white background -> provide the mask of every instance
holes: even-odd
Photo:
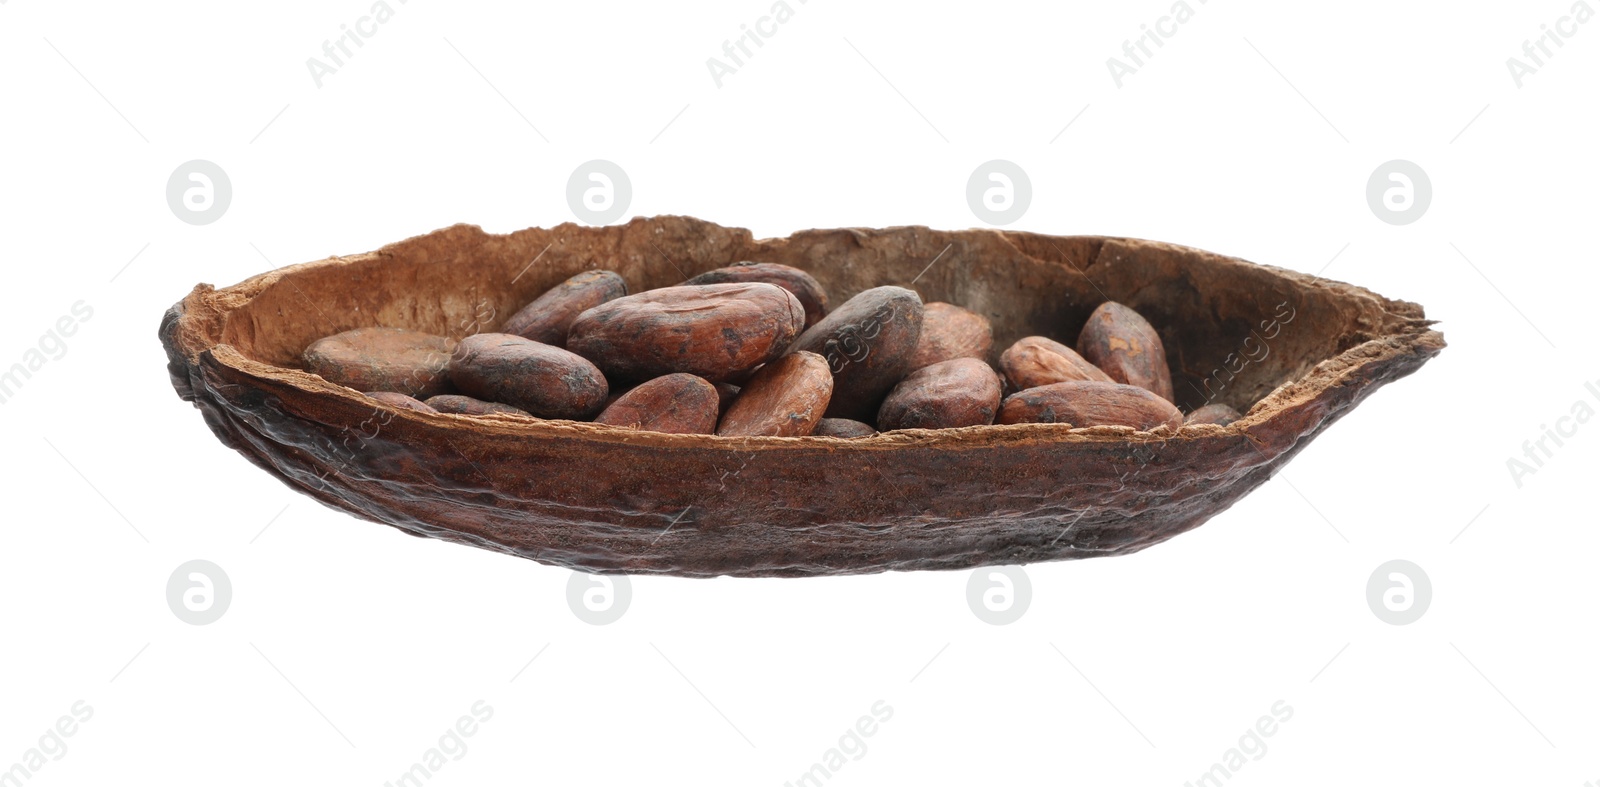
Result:
[[[879,699],[894,713],[827,784],[1183,784],[1202,776],[1279,699],[1294,713],[1228,784],[1581,784],[1599,779],[1594,482],[1600,423],[1587,424],[1518,488],[1505,464],[1571,408],[1600,376],[1595,354],[1596,71],[1600,69],[1600,22],[1587,23],[1518,88],[1505,65],[1570,3],[1285,4],[1211,0],[1119,88],[1105,65],[1170,3],[873,5],[811,0],[719,88],[705,62],[770,9],[768,2],[519,5],[410,0],[319,88],[305,62],[369,10],[369,2],[59,4],[14,0],[0,4],[0,252],[5,260],[0,367],[16,363],[79,300],[94,310],[66,348],[3,404],[5,511],[0,557],[0,768],[12,767],[78,699],[95,712],[27,784],[382,784],[400,777],[479,699],[495,712],[429,785],[573,783],[783,784],[801,777]],[[1163,239],[1348,281],[1425,305],[1451,346],[1417,374],[1379,392],[1259,490],[1200,529],[1131,557],[1027,566],[1032,604],[1016,624],[991,627],[967,608],[965,571],[799,580],[634,578],[632,607],[609,627],[580,623],[565,602],[569,572],[361,522],[302,498],[221,445],[170,388],[155,330],[163,311],[199,281],[224,286],[271,268],[379,245],[460,221],[499,232],[572,220],[564,184],[577,164],[598,157],[619,163],[633,180],[632,216],[682,212],[769,236],[828,226],[977,226],[964,186],[979,162],[1008,158],[1029,172],[1035,197],[1015,229]],[[191,627],[167,609],[164,587],[175,566],[199,557],[231,576],[234,601],[220,622]],[[1434,184],[1429,212],[1407,227],[1380,223],[1364,198],[1368,175],[1391,158],[1417,162]],[[1411,626],[1382,623],[1364,599],[1368,575],[1392,558],[1413,560],[1432,578],[1433,606]],[[191,158],[217,162],[234,186],[229,212],[207,227],[177,221],[164,198],[168,175]]]

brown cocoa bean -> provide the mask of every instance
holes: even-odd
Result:
[[[714,382],[725,381],[781,355],[803,328],[805,316],[800,302],[790,292],[764,282],[667,287],[607,301],[580,314],[570,329],[567,347],[598,365],[611,379],[623,382],[640,381],[674,373],[690,373]]]
[[[872,436],[878,433],[872,425],[851,419],[831,418],[822,418],[811,434],[815,436],[824,436],[847,439]]]
[[[981,314],[944,302],[931,302],[924,305],[922,325],[917,346],[913,352],[910,368],[915,370],[940,362],[957,358],[973,358],[987,360],[993,345],[992,329],[989,320]]]
[[[733,265],[705,272],[684,281],[682,285],[698,285],[730,283],[764,282],[778,286],[794,294],[804,308],[806,317],[804,327],[809,328],[826,315],[828,308],[828,298],[825,290],[817,280],[805,271],[784,264],[759,262],[740,262]]]
[[[500,331],[557,347],[564,347],[571,324],[579,314],[590,308],[628,294],[628,287],[620,275],[608,270],[590,270],[576,275],[548,290],[510,317]]]
[[[1076,349],[1080,355],[1103,370],[1113,381],[1137,386],[1153,392],[1169,402],[1175,401],[1170,371],[1162,341],[1153,326],[1134,310],[1115,302],[1108,301],[1094,310],[1079,336]]]
[[[719,406],[719,414],[725,414],[730,403],[737,397],[741,390],[738,386],[727,383],[716,383],[715,386],[718,392]]]
[[[1000,355],[999,365],[1007,380],[1016,391],[1071,380],[1113,381],[1105,372],[1085,359],[1071,348],[1042,336],[1030,336],[1019,340]]]
[[[809,435],[823,416],[833,391],[834,381],[826,360],[814,353],[802,351],[790,354],[767,364],[742,387],[718,425],[717,434],[725,436],[772,436],[789,437]]]
[[[427,404],[439,412],[444,413],[471,415],[506,414],[528,416],[526,411],[502,403],[485,401],[463,395],[448,394],[431,397],[426,400]]]
[[[425,397],[446,392],[449,387],[446,373],[454,342],[448,338],[406,329],[373,327],[356,329],[318,340],[304,349],[303,358],[309,370],[331,382],[365,392],[379,391],[396,392],[415,397]]]
[[[1212,424],[1222,426],[1228,425],[1242,417],[1238,411],[1228,405],[1220,403],[1214,403],[1203,406],[1188,414],[1184,420],[1184,425],[1197,424]]]
[[[1113,425],[1127,426],[1146,431],[1164,425],[1175,430],[1182,425],[1182,415],[1170,402],[1143,388],[1112,382],[1086,381],[1079,380],[1056,383],[1024,390],[1009,396],[1002,404],[999,420],[1001,424],[1035,423],[1063,423],[1078,427]]]
[[[463,392],[476,398],[509,404],[540,418],[571,419],[587,418],[599,411],[608,394],[608,382],[597,367],[587,360],[569,351],[509,334],[479,334],[461,339],[452,355],[449,368],[451,381]]]
[[[958,358],[933,364],[913,372],[895,386],[884,400],[877,417],[878,428],[887,431],[899,429],[939,429],[992,424],[1000,406],[1002,393],[1001,377],[985,362],[975,358]]]
[[[835,387],[825,416],[864,420],[873,418],[884,396],[907,372],[920,334],[923,312],[920,296],[912,290],[894,286],[882,286],[863,291],[835,309],[796,340],[790,351],[811,351],[823,356],[833,374]]]
[[[596,423],[646,431],[680,434],[711,434],[716,428],[718,416],[718,398],[716,388],[704,379],[690,374],[674,373],[645,382],[631,389],[608,407],[595,419]]]
[[[438,413],[437,409],[408,395],[395,392],[381,391],[366,393],[368,397],[400,408],[421,412]]]

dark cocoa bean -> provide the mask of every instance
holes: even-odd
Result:
[[[811,327],[828,312],[828,297],[822,285],[807,272],[787,265],[762,262],[740,262],[733,265],[705,272],[684,281],[682,285],[704,285],[709,284],[763,282],[778,286],[795,295],[805,310],[805,328]]]
[[[366,393],[368,397],[400,408],[421,412],[438,413],[437,409],[408,395],[395,392],[381,391]]]
[[[1103,370],[1113,381],[1137,386],[1155,393],[1169,402],[1175,401],[1170,371],[1161,339],[1153,326],[1134,310],[1115,302],[1108,301],[1094,310],[1079,336],[1076,349],[1080,355]]]
[[[528,416],[526,411],[502,403],[485,401],[463,395],[447,394],[431,397],[426,400],[427,404],[442,413],[471,415],[506,414]]]
[[[923,314],[921,299],[914,291],[896,286],[882,286],[863,291],[835,309],[799,337],[790,350],[814,352],[825,357],[834,376],[834,388],[826,416],[862,420],[873,419],[884,396],[907,373],[920,333]]]
[[[809,435],[824,415],[833,389],[833,377],[826,361],[815,353],[800,351],[768,363],[742,387],[718,425],[717,434],[725,436],[773,436],[788,437]]]
[[[943,302],[932,302],[924,305],[922,324],[917,345],[913,353],[910,368],[915,370],[937,363],[958,358],[974,358],[986,360],[993,347],[992,329],[988,318],[975,312]]]
[[[608,383],[598,368],[583,358],[569,351],[509,334],[479,334],[460,340],[450,361],[450,380],[463,392],[476,398],[509,404],[540,418],[579,419],[588,417],[599,411],[608,394]]]
[[[974,358],[958,358],[936,363],[914,371],[894,387],[883,402],[877,417],[878,428],[887,431],[899,429],[940,429],[992,424],[1001,403],[1002,385],[999,375],[984,361]]]
[[[690,374],[676,373],[656,378],[634,387],[608,407],[595,419],[596,423],[646,431],[680,434],[712,434],[718,421],[718,397],[716,388],[704,379]]]
[[[585,311],[573,322],[566,347],[596,363],[613,380],[624,382],[640,381],[674,373],[690,373],[714,382],[725,381],[781,355],[803,328],[805,316],[800,302],[791,293],[775,285],[759,282],[668,287],[618,298]]]
[[[454,342],[448,338],[406,329],[373,327],[356,329],[318,340],[305,349],[303,358],[309,370],[331,382],[364,392],[381,391],[396,392],[415,397],[430,396],[448,391],[447,369]]]
[[[737,386],[727,383],[716,383],[715,386],[718,392],[719,406],[719,414],[725,414],[729,405],[738,395],[741,389]]]
[[[1030,336],[1019,340],[1000,355],[999,365],[1007,380],[1016,391],[1071,380],[1113,381],[1105,372],[1085,359],[1071,348],[1042,336]]]
[[[868,437],[878,433],[872,425],[851,419],[831,418],[822,418],[811,434],[815,436],[824,436],[847,439],[851,438]]]
[[[1057,383],[1023,390],[1006,398],[1002,405],[999,420],[1003,424],[1032,423],[1063,423],[1078,427],[1110,425],[1128,426],[1147,431],[1163,425],[1175,430],[1182,425],[1182,415],[1170,402],[1143,388],[1112,382],[1075,380]]]
[[[608,270],[592,270],[577,274],[539,296],[509,318],[500,332],[519,336],[553,346],[564,347],[571,324],[580,313],[599,304],[628,295],[627,285],[620,275]]]
[[[1238,411],[1228,405],[1220,403],[1214,403],[1203,406],[1188,414],[1184,420],[1184,425],[1197,424],[1210,424],[1225,426],[1242,417]]]

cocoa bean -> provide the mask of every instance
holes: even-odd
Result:
[[[1076,349],[1080,355],[1103,370],[1113,381],[1137,386],[1155,393],[1169,402],[1174,402],[1173,385],[1162,341],[1153,326],[1134,310],[1115,302],[1108,301],[1094,310],[1079,336]]]
[[[986,360],[993,347],[992,329],[988,318],[975,312],[944,302],[931,302],[924,305],[923,320],[918,341],[909,366],[913,370],[956,358],[974,358]]]
[[[607,301],[580,314],[570,329],[567,347],[595,363],[612,379],[621,382],[641,381],[673,373],[690,373],[714,382],[725,381],[781,355],[803,328],[805,315],[800,302],[790,292],[771,284],[759,282],[667,287]]]
[[[1118,383],[1079,380],[1062,382],[1023,390],[1008,397],[1002,404],[999,420],[1001,424],[1034,423],[1063,423],[1078,427],[1113,425],[1129,426],[1141,430],[1149,430],[1164,425],[1175,430],[1182,425],[1182,415],[1170,402],[1143,388]]]
[[[674,373],[645,382],[631,389],[609,406],[594,421],[598,423],[644,431],[683,434],[711,434],[716,428],[718,416],[718,397],[716,388],[704,379],[690,374]]]
[[[410,396],[396,392],[380,391],[367,393],[368,397],[399,408],[422,412],[436,413],[440,411],[431,406]]]
[[[730,403],[737,397],[741,390],[738,386],[727,383],[716,383],[715,386],[718,392],[719,406],[719,414],[725,414]]]
[[[1228,405],[1220,403],[1214,403],[1203,406],[1188,414],[1184,420],[1184,425],[1197,424],[1210,424],[1225,426],[1242,417],[1238,411]]]
[[[896,286],[881,286],[863,291],[835,309],[796,340],[790,351],[811,351],[823,356],[833,374],[835,387],[825,416],[867,420],[874,416],[885,395],[907,373],[920,333],[923,314],[921,299],[914,291]]]
[[[608,270],[592,270],[580,273],[551,288],[510,317],[500,331],[557,347],[564,347],[571,324],[580,313],[599,304],[627,295],[628,287],[620,275]]]
[[[807,272],[787,265],[763,262],[739,262],[734,265],[705,272],[684,281],[682,285],[704,285],[709,284],[763,282],[778,286],[795,295],[803,307],[806,315],[804,327],[809,328],[822,318],[828,311],[828,297],[822,285]]]
[[[895,386],[883,402],[877,417],[878,428],[887,431],[899,429],[939,429],[992,424],[1001,403],[1002,387],[1000,376],[985,362],[975,358],[958,358],[933,364],[913,372]]]
[[[1102,370],[1082,357],[1073,349],[1042,336],[1030,336],[1019,340],[1000,355],[999,365],[1007,380],[1016,391],[1071,380],[1087,380],[1112,382],[1111,378]]]
[[[502,403],[485,401],[463,395],[448,394],[431,397],[426,400],[427,404],[439,412],[444,413],[471,415],[506,414],[528,416],[526,411]]]
[[[373,327],[356,329],[318,340],[307,347],[302,356],[309,370],[331,382],[365,392],[382,391],[402,393],[414,397],[426,397],[445,392],[449,388],[446,372],[454,342],[448,338],[406,329]]]
[[[878,434],[872,425],[851,419],[831,418],[822,418],[811,434],[815,436],[824,436],[848,439],[852,438],[867,437]]]
[[[450,379],[461,391],[476,398],[509,404],[540,418],[572,419],[585,418],[599,411],[608,394],[608,381],[592,363],[569,351],[509,334],[479,334],[460,340],[449,365]]]
[[[768,363],[742,387],[718,425],[717,434],[725,436],[772,436],[789,437],[809,435],[823,416],[833,391],[834,381],[826,360],[815,353],[800,351]]]

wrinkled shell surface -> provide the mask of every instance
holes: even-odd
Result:
[[[171,383],[224,444],[295,489],[335,508],[416,535],[445,539],[584,571],[713,576],[810,576],[1026,563],[1133,553],[1196,527],[1239,500],[1378,388],[1415,371],[1445,347],[1420,306],[1313,276],[1169,244],[1107,237],[1066,237],[1000,230],[819,229],[771,239],[689,218],[665,216],[598,228],[569,224],[496,236],[462,224],[361,254],[290,266],[220,290],[202,284],[167,312],[160,326]],[[1034,424],[840,438],[745,438],[647,434],[594,424],[491,415],[470,418],[395,410],[377,435],[363,428],[375,401],[306,372],[298,356],[311,341],[356,327],[401,326],[458,338],[485,297],[504,315],[581,270],[615,269],[635,291],[669,284],[742,258],[785,262],[813,273],[837,301],[879,285],[915,285],[924,296],[990,315],[998,347],[1030,335],[1069,337],[1108,296],[1146,315],[1163,339],[1180,406],[1192,410],[1211,397],[1247,412],[1230,426],[1186,426],[1167,436],[1108,427],[1080,429]],[[1271,347],[1259,362],[1241,363],[1249,340]]]

